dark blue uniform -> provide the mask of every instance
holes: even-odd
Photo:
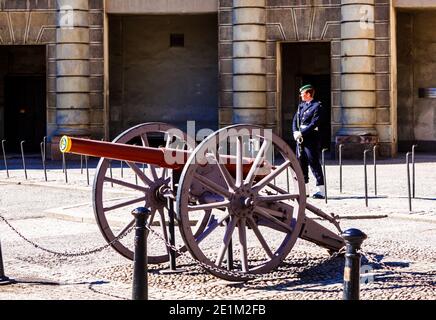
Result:
[[[321,141],[320,132],[320,126],[323,114],[323,108],[320,101],[313,100],[309,102],[302,102],[299,104],[297,112],[294,117],[292,126],[293,132],[300,131],[303,137],[302,151],[299,157],[300,164],[304,175],[305,183],[308,183],[309,179],[308,172],[308,167],[309,165],[316,179],[316,186],[324,185],[324,179],[322,169],[320,162]]]

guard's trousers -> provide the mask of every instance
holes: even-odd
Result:
[[[324,185],[324,179],[322,167],[320,161],[320,143],[316,142],[308,141],[309,142],[304,141],[302,145],[302,151],[300,155],[299,154],[299,159],[300,165],[302,169],[305,183],[309,183],[309,176],[308,167],[310,166],[312,172],[316,179],[316,186]]]

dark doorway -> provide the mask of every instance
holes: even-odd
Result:
[[[35,152],[39,151],[41,142],[46,132],[46,81],[45,76],[37,75],[7,75],[5,79],[5,136],[8,142],[8,150],[15,151],[20,151],[20,141],[25,140],[25,152]]]
[[[292,120],[300,100],[298,90],[303,84],[312,84],[315,88],[315,99],[321,101],[325,110],[322,129],[321,127],[322,137],[322,147],[330,150],[331,144],[331,88],[330,61],[331,57],[330,52],[330,43],[326,42],[316,42],[312,43],[283,43],[281,48],[282,62],[282,91],[281,95],[282,137],[295,149],[295,142],[292,137]]]
[[[25,140],[24,148],[25,152],[39,152],[40,148],[39,144],[43,139],[46,134],[46,45],[12,45],[10,46],[0,46],[0,136],[7,140],[7,152],[16,152],[20,150],[20,141]]]

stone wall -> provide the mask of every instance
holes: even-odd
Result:
[[[110,16],[109,24],[110,34],[109,38],[110,66],[109,74],[110,80],[110,134],[112,138],[121,132],[141,122],[160,121],[170,123],[185,130],[187,120],[196,120],[196,129],[204,128],[217,129],[218,119],[218,95],[217,18],[216,14],[200,14],[196,15],[149,15],[125,16]],[[184,47],[170,46],[170,34],[184,34]]]
[[[391,97],[391,75],[390,68],[392,62],[390,48],[390,38],[392,33],[390,29],[390,0],[375,0],[374,13],[375,39],[375,77],[376,81],[375,86],[375,121],[375,127],[377,131],[379,148],[379,154],[384,157],[396,156],[396,143],[394,140],[395,133],[393,132],[394,128],[391,114],[392,110]]]
[[[398,131],[399,149],[402,151],[410,150],[412,143],[418,143],[420,151],[433,151],[436,146],[436,99],[419,97],[419,88],[425,88],[436,87],[436,10],[427,12],[417,11],[397,12],[397,19],[398,74]]]

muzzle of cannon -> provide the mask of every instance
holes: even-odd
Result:
[[[269,272],[279,265],[289,254],[298,237],[312,242],[333,252],[340,250],[344,245],[339,224],[334,217],[306,202],[305,184],[300,166],[290,147],[279,137],[270,131],[254,125],[234,125],[216,131],[195,147],[188,135],[165,123],[145,123],[129,129],[110,142],[106,142],[69,137],[62,138],[60,146],[61,151],[93,156],[102,158],[97,166],[93,188],[93,204],[97,223],[106,241],[110,242],[135,224],[129,213],[133,207],[143,206],[152,210],[147,225],[168,241],[169,214],[175,209],[178,228],[176,242],[185,244],[180,251],[188,250],[195,259],[207,266],[206,270],[223,279],[234,281],[246,280],[248,274],[261,274]],[[148,263],[160,263],[168,261],[168,248],[162,240],[148,237]],[[129,259],[133,259],[133,240],[126,237],[111,244],[115,250]],[[314,220],[315,216],[331,223],[338,230],[332,231]]]

